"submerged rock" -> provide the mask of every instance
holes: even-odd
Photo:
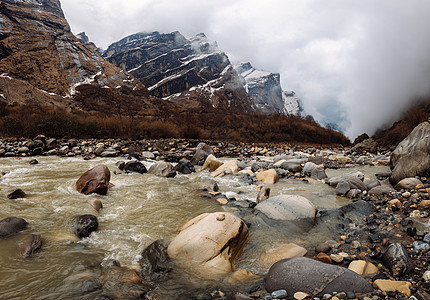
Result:
[[[29,257],[33,255],[36,251],[40,250],[42,246],[42,240],[40,235],[31,234],[29,235],[28,235],[19,243],[18,250],[21,256],[25,257]]]
[[[20,231],[24,230],[27,226],[28,223],[25,220],[21,218],[13,217],[9,217],[0,221],[0,238],[3,238],[8,237],[17,233]]]
[[[293,258],[279,261],[271,267],[265,279],[265,286],[268,292],[271,292],[283,289],[287,291],[289,295],[293,295],[297,292],[304,292],[314,296],[321,296],[325,294],[329,294],[343,292],[366,293],[371,292],[373,289],[369,282],[354,272],[342,267],[323,263],[307,258]]]
[[[106,195],[109,187],[110,176],[110,172],[108,168],[104,165],[99,165],[87,171],[78,179],[76,183],[76,187],[77,191],[86,195],[93,193],[96,193],[102,195]]]
[[[176,172],[173,167],[173,165],[167,162],[161,161],[163,162],[158,162],[153,165],[149,168],[148,173],[150,173],[156,176],[163,177],[171,178],[176,176]]]

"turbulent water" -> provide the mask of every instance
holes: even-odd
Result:
[[[239,201],[247,199],[255,200],[257,196],[256,185],[247,185],[234,176],[213,179],[207,170],[189,175],[179,175],[174,178],[162,178],[149,174],[115,174],[117,159],[97,159],[88,161],[77,158],[40,157],[38,165],[29,165],[29,158],[5,158],[0,160],[0,172],[5,173],[0,178],[0,219],[12,216],[24,218],[29,224],[28,229],[11,238],[0,240],[0,299],[67,299],[80,298],[87,287],[89,300],[102,293],[101,289],[91,290],[86,279],[92,278],[94,265],[109,265],[113,259],[124,265],[137,264],[142,250],[155,240],[174,237],[179,226],[184,222],[202,213],[221,211],[235,211],[234,206],[222,206],[213,199],[203,198],[201,188],[217,183],[222,193]],[[258,259],[261,254],[275,247],[280,243],[295,243],[309,248],[319,241],[336,237],[323,226],[303,235],[256,223],[251,226],[249,239],[243,253],[236,266],[263,275],[268,267],[260,264]],[[334,189],[320,182],[307,183],[300,180],[281,179],[276,185],[271,186],[271,195],[286,194],[296,194],[306,197],[320,209],[334,208],[347,204],[349,200],[335,196]],[[106,164],[112,172],[111,182],[114,186],[110,189],[107,196],[93,195],[87,196],[77,193],[74,184],[83,172],[99,164]],[[99,219],[99,229],[87,238],[78,241],[72,233],[70,223],[74,216],[93,213]],[[43,240],[42,249],[30,258],[19,257],[16,244],[28,233],[40,234]],[[25,199],[10,200],[6,197],[8,192],[20,187],[27,195]],[[375,173],[386,170],[386,167],[358,167],[368,177],[373,180]],[[176,289],[181,288],[179,283],[157,287],[159,294],[176,293]],[[105,207],[97,214],[88,201],[99,198]],[[327,170],[328,176],[334,176],[351,170]],[[146,167],[150,166],[152,162],[145,162]]]

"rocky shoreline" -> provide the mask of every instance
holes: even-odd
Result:
[[[339,238],[319,243],[311,249],[301,249],[296,245],[290,245],[281,251],[282,258],[292,258],[275,264],[264,277],[236,269],[229,277],[240,283],[234,289],[215,288],[211,294],[207,289],[194,291],[189,299],[335,299],[402,299],[419,300],[430,299],[430,270],[428,264],[430,245],[430,231],[428,226],[430,201],[430,181],[423,176],[404,179],[392,188],[389,182],[390,173],[376,174],[379,181],[367,181],[361,172],[350,173],[348,168],[365,165],[374,166],[389,165],[392,151],[376,152],[374,147],[309,146],[231,143],[177,139],[132,141],[117,140],[60,140],[39,136],[32,140],[18,139],[4,139],[0,141],[0,157],[22,157],[53,155],[91,159],[98,157],[118,157],[118,169],[113,172],[148,172],[160,177],[172,177],[179,173],[195,172],[194,165],[203,165],[202,170],[208,168],[214,176],[240,176],[245,182],[261,184],[258,199],[251,199],[246,202],[238,201],[218,192],[216,186],[202,188],[202,196],[219,200],[220,204],[233,209],[235,215],[214,215],[215,225],[240,216],[242,222],[237,237],[227,240],[221,250],[229,249],[227,259],[232,263],[223,266],[228,271],[242,248],[255,215],[286,223],[304,224],[310,220],[313,227],[328,222]],[[304,180],[310,184],[318,179],[330,185],[338,196],[350,198],[351,204],[334,210],[313,211],[312,204],[304,210],[304,215],[299,215],[298,209],[307,199],[299,199],[300,203],[292,209],[288,206],[298,198],[270,197],[270,186],[277,183],[280,178]],[[170,258],[180,261],[183,257],[180,250],[173,249],[176,241],[167,245],[157,241],[143,251],[140,269],[137,273],[142,280],[155,276],[161,285],[163,277],[171,271]],[[328,179],[325,170],[329,168],[340,168],[345,170],[344,175]],[[311,274],[288,273],[310,264]],[[281,210],[294,214],[292,218],[277,217],[275,211]],[[155,165],[147,170],[137,162],[146,160],[153,161]],[[25,192],[13,191],[8,199],[25,197]],[[150,288],[135,298],[152,299]],[[39,236],[34,238],[28,243],[41,247]],[[97,231],[96,218],[86,217],[92,220],[88,225]],[[103,178],[103,192],[107,193],[109,178]],[[318,283],[318,271],[326,279]],[[218,261],[208,266],[211,270],[219,265]],[[199,217],[198,221],[191,222],[193,226],[207,217]],[[107,295],[96,299],[115,299]],[[20,223],[18,231],[22,229],[22,224],[16,220],[6,220]],[[5,224],[2,219],[0,226],[3,231]],[[294,247],[294,253],[284,254]],[[199,249],[199,240],[193,248]]]

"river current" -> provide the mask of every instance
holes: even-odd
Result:
[[[85,288],[82,284],[93,264],[109,265],[114,259],[124,266],[137,264],[143,249],[157,239],[172,239],[177,232],[177,228],[186,221],[200,214],[221,211],[235,211],[234,207],[220,205],[216,200],[202,197],[202,188],[217,183],[222,194],[239,201],[247,199],[255,201],[257,194],[256,184],[248,185],[232,175],[214,179],[207,170],[189,175],[178,174],[175,178],[161,178],[150,174],[120,173],[115,164],[120,158],[100,158],[88,161],[78,158],[38,157],[39,165],[29,165],[30,158],[0,158],[0,190],[0,219],[13,216],[24,218],[28,223],[28,229],[13,237],[0,240],[0,299],[78,299]],[[322,229],[299,235],[261,224],[253,224],[250,229],[250,235],[243,253],[236,266],[261,275],[267,272],[267,267],[258,264],[258,257],[281,243],[296,243],[308,249],[321,241],[335,238],[333,233]],[[306,182],[301,180],[281,179],[279,183],[270,186],[272,196],[283,194],[296,194],[306,197],[320,209],[332,209],[350,203],[349,199],[336,197],[334,189],[319,181]],[[113,186],[106,196],[94,195],[85,196],[75,191],[75,182],[85,171],[99,164],[106,164],[111,171],[111,182]],[[91,213],[98,217],[99,229],[80,241],[73,235],[70,223],[74,216]],[[17,243],[28,233],[40,234],[43,240],[42,249],[30,258],[23,258],[17,254]],[[326,170],[329,177],[352,171],[361,170],[370,180],[375,180],[374,173],[387,171],[388,167],[366,167],[338,170]],[[17,188],[24,190],[28,197],[15,200],[8,199],[6,194]],[[89,203],[93,199],[101,199],[104,207],[98,214]],[[180,286],[158,287],[160,295],[172,293]],[[94,299],[101,292],[97,290],[87,294],[88,299]],[[144,162],[147,168],[154,162]]]

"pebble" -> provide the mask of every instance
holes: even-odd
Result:
[[[277,290],[279,291],[275,291],[271,293],[271,297],[274,298],[280,299],[284,299],[288,297],[288,294],[286,290]]]
[[[309,294],[302,292],[296,292],[294,295],[294,299],[299,300],[303,300],[310,296]]]
[[[331,260],[337,263],[341,263],[344,259],[344,257],[338,254],[330,254],[330,258],[333,259]]]

